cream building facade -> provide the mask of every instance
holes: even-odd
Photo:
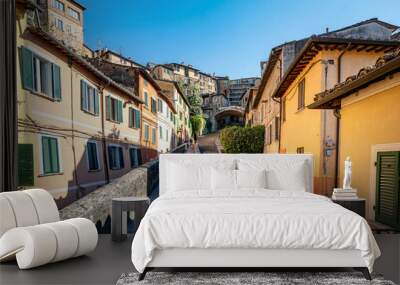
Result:
[[[104,184],[122,175],[140,164],[140,125],[129,125],[129,111],[140,110],[141,100],[127,89],[113,81],[91,65],[76,53],[72,52],[60,41],[51,34],[31,25],[26,13],[18,11],[17,40],[18,53],[17,60],[18,111],[19,171],[19,187],[37,187],[47,189],[57,201],[58,206],[62,207],[87,194]]]

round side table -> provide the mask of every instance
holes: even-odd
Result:
[[[129,212],[132,211],[134,212],[134,217],[135,229],[137,229],[139,225],[141,220],[144,216],[150,204],[150,199],[147,197],[122,197],[118,198],[113,198],[112,201],[111,231],[113,241],[124,241],[127,237],[127,217]]]

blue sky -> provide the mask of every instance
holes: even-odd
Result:
[[[316,0],[159,0],[77,0],[87,8],[84,15],[85,35],[85,42],[92,48],[106,47],[117,51],[143,64],[150,62],[162,63],[173,62],[185,62],[205,72],[221,75],[228,75],[231,79],[250,76],[260,76],[259,62],[267,57],[271,48],[285,42],[324,32],[327,26],[331,30],[343,27],[370,18],[377,17],[381,20],[400,25],[400,0],[336,0],[332,1]]]

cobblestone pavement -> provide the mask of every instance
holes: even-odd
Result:
[[[212,133],[199,137],[198,139],[198,143],[200,150],[201,153],[218,153],[218,150],[215,142],[218,137],[219,133]]]

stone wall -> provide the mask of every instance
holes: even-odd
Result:
[[[111,215],[111,210],[112,198],[117,197],[135,196],[140,197],[146,196],[151,187],[157,187],[158,179],[158,160],[154,160],[132,170],[126,174],[99,188],[64,208],[60,212],[60,219],[66,219],[80,217],[87,218],[98,224],[104,225]]]

